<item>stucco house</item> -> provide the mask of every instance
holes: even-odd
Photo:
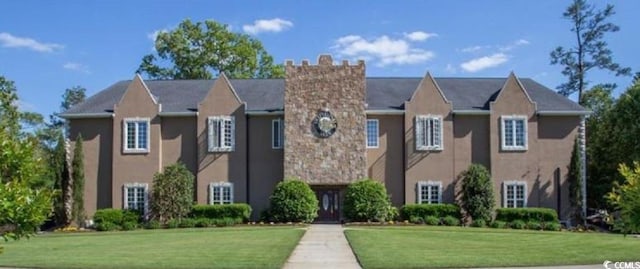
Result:
[[[117,82],[62,114],[69,122],[71,138],[81,135],[84,139],[85,173],[85,206],[89,217],[99,208],[133,208],[147,210],[153,175],[167,165],[182,161],[196,177],[195,202],[203,204],[249,203],[254,210],[254,218],[269,205],[269,197],[277,183],[285,178],[296,177],[309,182],[320,200],[319,221],[337,221],[341,219],[342,195],[347,184],[366,176],[384,183],[395,206],[413,203],[454,203],[457,176],[472,163],[482,164],[491,171],[498,207],[546,207],[556,209],[563,220],[567,217],[569,204],[567,172],[580,120],[589,111],[531,79],[517,77],[512,72],[507,78],[434,78],[428,73],[422,78],[399,77],[389,78],[365,77],[365,62],[335,64],[331,56],[322,55],[316,65],[303,60],[298,66],[287,60],[285,79],[229,79],[223,74],[212,80],[144,80],[137,75],[131,80]]]

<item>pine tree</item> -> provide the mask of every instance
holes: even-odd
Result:
[[[79,135],[75,143],[72,165],[73,182],[72,183],[73,188],[72,189],[73,202],[72,217],[80,227],[81,226],[84,225],[85,216],[84,203],[84,180],[85,182],[84,171],[83,140],[81,135]]]
[[[568,175],[569,189],[569,195],[571,210],[571,217],[576,223],[582,223],[583,219],[582,212],[582,201],[583,203],[582,194],[581,167],[582,165],[580,154],[579,142],[577,138],[574,141],[574,147],[572,152],[571,161],[569,167]]]

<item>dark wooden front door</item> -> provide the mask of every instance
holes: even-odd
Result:
[[[325,188],[315,190],[317,198],[319,202],[318,218],[315,220],[321,222],[338,222],[340,219],[340,191],[337,189],[323,189]]]

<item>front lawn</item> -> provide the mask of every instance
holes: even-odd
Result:
[[[604,260],[619,261],[639,260],[640,254],[640,239],[628,236],[608,234],[562,232],[549,232],[502,229],[427,226],[412,226],[408,227],[351,227],[346,229],[345,233],[360,263],[365,269],[380,268],[419,268],[442,267],[482,267],[517,266],[587,264],[601,264]]]
[[[0,255],[0,266],[51,268],[121,268],[281,268],[304,233],[303,229],[288,227],[262,227],[258,228],[240,227],[238,228],[212,228],[153,230],[144,230],[125,232],[112,232],[61,234],[63,233],[42,235],[26,240],[3,243],[4,253]]]

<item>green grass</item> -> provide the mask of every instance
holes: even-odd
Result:
[[[142,230],[126,232],[99,232],[65,234],[61,233],[36,236],[30,239],[3,243],[4,253],[0,255],[0,266],[51,268],[229,268],[281,268],[303,234],[305,230],[290,227],[260,228],[240,227],[242,228],[212,228],[157,230]]]
[[[356,227],[348,228],[345,233],[360,263],[365,269],[380,268],[416,268],[449,267],[533,266],[538,265],[601,264],[604,260],[621,261],[638,260],[640,256],[640,239],[611,234],[560,232],[550,232],[481,228],[445,227],[413,226],[411,227],[390,227],[364,228]]]

